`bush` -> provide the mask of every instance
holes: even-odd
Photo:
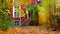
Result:
[[[7,30],[9,27],[14,25],[13,22],[13,18],[12,20],[9,16],[9,12],[8,14],[9,10],[9,6],[10,8],[9,4],[10,6],[9,2],[10,4],[9,0],[4,1],[6,0],[1,0],[0,3],[1,4],[0,7],[0,29],[5,30]],[[7,1],[7,2],[6,3],[6,1]]]

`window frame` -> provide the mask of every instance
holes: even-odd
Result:
[[[18,9],[14,6],[13,7],[13,17],[15,18],[19,18],[20,16],[20,12],[19,11],[19,16],[17,17],[15,17],[15,14],[16,10],[17,10],[21,9],[20,5],[18,6],[19,8]]]

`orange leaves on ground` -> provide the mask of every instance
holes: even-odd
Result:
[[[37,28],[32,26],[31,28],[31,26],[27,28],[26,27],[20,28],[22,27],[10,28],[9,29],[2,31],[4,30],[0,30],[0,34],[55,34],[57,32],[55,31],[50,31],[42,29]],[[59,34],[60,34],[60,32],[58,32]]]
[[[15,34],[15,32],[14,28],[10,28],[7,30],[7,34],[9,33],[10,34]]]
[[[15,32],[14,28],[10,28],[6,30],[0,30],[0,33],[3,34],[15,34]]]

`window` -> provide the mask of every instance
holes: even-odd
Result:
[[[13,16],[14,18],[18,18],[20,14],[19,11],[17,10],[20,10],[21,8],[19,2],[18,4],[19,0],[18,1],[16,0],[15,1],[13,0],[13,5],[14,3],[13,10]],[[17,11],[18,11],[19,12],[15,12]]]
[[[14,17],[19,17],[19,12],[14,12]]]
[[[15,7],[17,6],[13,6],[13,17],[18,18],[20,14],[21,13],[17,10],[20,10],[20,6]],[[19,12],[16,12],[17,11]]]
[[[19,25],[19,21],[15,21],[15,26]]]

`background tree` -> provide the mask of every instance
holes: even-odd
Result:
[[[46,9],[47,11],[48,9],[49,14],[50,18],[49,16],[50,22],[50,24],[53,29],[56,29],[58,27],[57,18],[55,14],[57,14],[57,13],[56,9],[57,11],[56,7],[55,3],[56,5],[56,0],[43,0],[42,3],[42,4]]]

